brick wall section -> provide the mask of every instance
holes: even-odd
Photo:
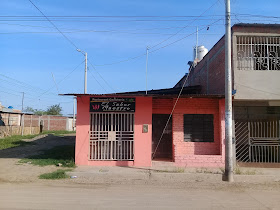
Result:
[[[43,130],[66,130],[67,120],[69,118],[61,116],[45,115],[41,116],[35,115],[24,115],[24,126],[27,127],[33,127],[40,126],[40,121],[43,121]]]
[[[224,126],[223,121],[224,114],[221,112],[224,112],[223,105],[224,107],[224,99],[198,98],[181,98],[178,102],[173,114],[172,120],[173,140],[173,158],[176,165],[184,167],[219,167],[223,166],[224,160],[224,151],[223,130]],[[184,142],[184,114],[214,114],[214,142]],[[153,114],[170,114],[172,109],[173,105],[171,107],[170,100],[168,100],[168,107],[167,105],[167,100],[157,99],[153,99]],[[172,104],[175,104],[176,99],[172,99]]]
[[[280,25],[278,24],[249,24],[251,25],[245,24],[237,24],[233,26],[232,29],[233,32],[250,33],[266,33],[279,34],[280,32]]]
[[[153,100],[152,104],[153,102],[152,108],[153,114],[170,114],[172,110],[173,106],[173,99],[153,99]]]
[[[214,46],[208,53],[197,65],[189,74],[188,80],[186,84],[186,86],[187,86],[201,85],[202,91],[201,89],[201,93],[206,94],[224,94],[225,90],[225,49],[224,47],[225,41],[223,36]]]
[[[207,54],[189,74],[188,80],[185,86],[201,85],[202,90],[201,93],[208,94],[225,94],[225,40],[223,36],[212,48]],[[240,33],[263,33],[280,34],[280,24],[237,24],[232,27],[232,32],[233,34],[237,32]],[[234,78],[234,72],[233,70],[234,66],[232,63],[232,78]]]
[[[35,115],[24,115],[24,126],[27,127],[38,127],[39,125],[39,117],[41,116]]]

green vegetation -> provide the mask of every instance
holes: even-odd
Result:
[[[257,171],[256,173],[256,170],[249,170],[251,169],[245,170],[246,169],[242,170],[240,167],[236,167],[234,171],[234,174],[241,175],[256,175]]]
[[[60,130],[56,131],[43,131],[42,134],[52,134],[56,136],[64,135],[65,134],[69,134],[76,133],[76,131],[69,131],[63,130]]]
[[[176,168],[168,170],[167,169],[161,170],[157,170],[154,172],[165,173],[184,173],[185,171],[185,169],[183,168],[177,167],[179,168]]]
[[[52,134],[56,136],[59,136],[67,134],[75,133],[75,131],[70,131],[61,130],[57,131],[43,131],[42,133],[34,135],[23,135],[25,136],[17,135],[9,136],[4,138],[0,138],[0,150],[6,149],[14,147],[23,146],[33,144],[35,144],[35,142],[27,142],[23,140],[26,139],[31,139],[37,136],[44,134]]]
[[[60,179],[69,178],[69,176],[65,173],[68,171],[72,171],[68,169],[67,170],[57,169],[59,170],[49,173],[45,173],[40,175],[39,178],[40,179]]]
[[[23,136],[19,135],[13,135],[15,136],[11,136],[3,138],[0,139],[0,150],[6,149],[19,146],[23,146],[27,145],[34,144],[33,142],[27,142],[22,140],[25,139],[31,139],[37,136],[38,135],[27,135]]]
[[[43,151],[43,153],[38,155],[31,156],[27,158],[23,159],[18,162],[23,163],[27,163],[29,162],[34,165],[44,166],[49,165],[59,165],[63,167],[75,167],[74,157],[75,151],[75,146],[70,145],[66,145],[64,146],[58,146],[48,150]]]
[[[55,104],[57,105],[53,105],[47,108],[49,109],[46,110],[42,110],[34,109],[31,107],[27,107],[23,110],[26,112],[29,112],[34,114],[37,115],[61,115],[62,107],[61,108],[60,104]]]

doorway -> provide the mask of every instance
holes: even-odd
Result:
[[[169,117],[169,114],[153,114],[152,117],[152,154],[153,160],[172,161],[173,157],[172,148],[172,116],[171,118],[163,134],[163,136],[162,133],[167,122]],[[159,143],[160,137],[161,141]],[[161,134],[162,135],[162,139],[161,136]]]

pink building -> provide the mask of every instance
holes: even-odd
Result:
[[[224,165],[224,97],[221,95],[201,95],[197,94],[197,87],[185,87],[180,98],[176,105],[176,100],[180,89],[176,88],[159,90],[148,91],[147,95],[143,92],[134,92],[126,93],[97,95],[85,94],[66,94],[77,96],[76,146],[75,161],[77,165],[106,166],[126,166],[151,167],[154,161],[164,161],[173,162],[175,166],[186,167],[220,167]]]

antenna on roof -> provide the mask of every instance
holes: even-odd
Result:
[[[198,45],[198,27],[196,27],[196,41],[195,54],[195,61],[197,58],[197,53],[198,49],[197,51]]]

